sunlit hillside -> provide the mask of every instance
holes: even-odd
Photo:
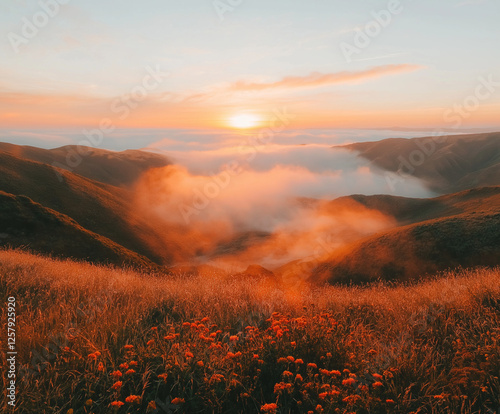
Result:
[[[303,287],[299,290],[279,286],[267,279],[242,279],[214,274],[194,277],[179,275],[169,278],[66,261],[58,261],[18,251],[0,251],[0,299],[6,304],[7,295],[16,297],[18,305],[17,344],[22,379],[18,381],[18,413],[281,413],[493,413],[498,409],[500,398],[500,269],[479,269],[445,274],[417,285],[373,285],[369,287]]]

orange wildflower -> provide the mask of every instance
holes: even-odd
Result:
[[[122,381],[118,381],[113,384],[112,389],[117,390],[121,388],[123,384],[123,382]]]
[[[115,378],[120,378],[122,375],[121,371],[117,370],[113,372],[110,375],[114,377]]]
[[[133,349],[135,347],[132,345],[128,345],[128,344],[124,346],[124,349],[129,350]]]
[[[132,369],[130,369],[126,371],[125,374],[128,375],[134,374],[136,371]]]
[[[179,398],[177,397],[175,398],[170,402],[175,405],[186,403],[184,402],[186,401],[182,398]]]
[[[104,365],[101,361],[98,365],[98,371],[100,372],[104,372]]]
[[[277,408],[277,404],[273,403],[269,403],[271,404],[266,404],[262,405],[260,410],[263,412],[272,414],[276,413]]]
[[[112,403],[111,401],[111,406],[118,408],[119,408],[125,404],[121,401],[113,401]]]
[[[342,385],[347,386],[353,386],[357,383],[356,382],[354,378],[347,378],[342,381]]]
[[[378,381],[374,383],[373,382],[373,387],[376,388],[382,387],[383,386],[382,382]]]
[[[125,401],[128,403],[133,404],[139,404],[141,401],[141,397],[137,395],[131,395],[127,397],[126,397]]]

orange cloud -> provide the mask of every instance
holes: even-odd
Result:
[[[239,81],[231,85],[230,89],[234,91],[259,91],[280,88],[309,88],[334,84],[338,84],[358,82],[362,82],[371,79],[389,75],[415,71],[424,68],[424,66],[407,64],[396,64],[394,65],[387,65],[374,67],[370,69],[361,71],[344,71],[340,72],[323,74],[324,73],[314,72],[306,76],[290,76],[278,81],[270,83],[251,83],[244,81]]]

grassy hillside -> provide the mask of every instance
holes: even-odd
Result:
[[[131,197],[130,193],[125,189],[97,182],[64,170],[59,171],[65,181],[60,182],[53,168],[49,165],[19,158],[7,153],[0,151],[0,190],[10,194],[26,196],[35,202],[70,217],[76,221],[83,227],[88,230],[101,235],[128,249],[159,263],[168,263],[170,259],[169,253],[165,249],[161,238],[147,221],[136,214],[132,214],[130,209]]]
[[[399,224],[403,225],[441,218],[453,216],[460,214],[478,212],[491,213],[500,212],[500,186],[477,188],[434,198],[410,198],[387,195],[376,195],[372,196],[358,195],[353,195],[336,199],[328,203],[327,207],[333,211],[337,211],[340,209],[358,208],[360,204],[370,209],[377,210],[396,219]]]
[[[169,164],[169,160],[162,155],[136,150],[128,150],[121,152],[117,152],[93,148],[70,146],[66,146],[49,150],[28,146],[22,146],[6,143],[0,143],[0,150],[20,158],[51,165],[55,164],[61,168],[65,168],[69,171],[95,181],[116,186],[128,186],[132,184],[146,171],[152,168],[164,167]],[[82,162],[74,165],[74,154],[79,154],[78,150],[87,152],[82,158]],[[68,158],[71,162],[69,167]]]
[[[311,280],[327,280],[333,283],[368,282],[380,279],[400,282],[451,268],[479,266],[495,266],[499,264],[500,252],[500,212],[488,214],[473,213],[432,220],[398,228],[384,233],[375,235],[349,246],[333,255],[316,266],[312,272]]]
[[[424,180],[430,189],[442,193],[450,193],[481,186],[489,186],[500,185],[500,133],[488,133],[486,134],[462,135],[443,137],[436,143],[433,137],[428,137],[409,139],[387,139],[375,142],[357,143],[345,147],[355,151],[381,168],[387,171],[409,173]],[[411,165],[412,172],[405,164],[412,159],[416,160]],[[419,151],[424,156],[416,155],[415,151]]]
[[[225,413],[349,413],[491,413],[498,409],[500,396],[500,269],[451,273],[415,286],[392,287],[381,284],[368,288],[302,287],[300,291],[283,290],[255,280],[225,279],[219,276],[163,279],[133,272],[53,260],[14,251],[0,251],[0,299],[5,303],[7,295],[16,297],[18,305],[17,342],[23,379],[18,382],[18,413],[147,413],[163,407],[165,412],[192,413],[202,412]]]
[[[68,257],[87,261],[95,263],[112,264],[119,266],[129,266],[149,268],[154,268],[153,263],[146,258],[121,246],[106,238],[83,228],[76,222],[70,218],[53,210],[46,208],[24,196],[15,196],[0,191],[0,246],[21,247],[34,251],[58,257]]]

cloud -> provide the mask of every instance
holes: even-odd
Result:
[[[326,73],[314,72],[305,76],[289,76],[275,82],[270,83],[266,83],[239,81],[232,84],[229,89],[233,91],[258,91],[282,88],[311,88],[335,84],[358,83],[371,79],[402,73],[415,71],[423,68],[425,66],[408,64],[393,64],[374,67],[363,71],[346,71],[331,73]]]

